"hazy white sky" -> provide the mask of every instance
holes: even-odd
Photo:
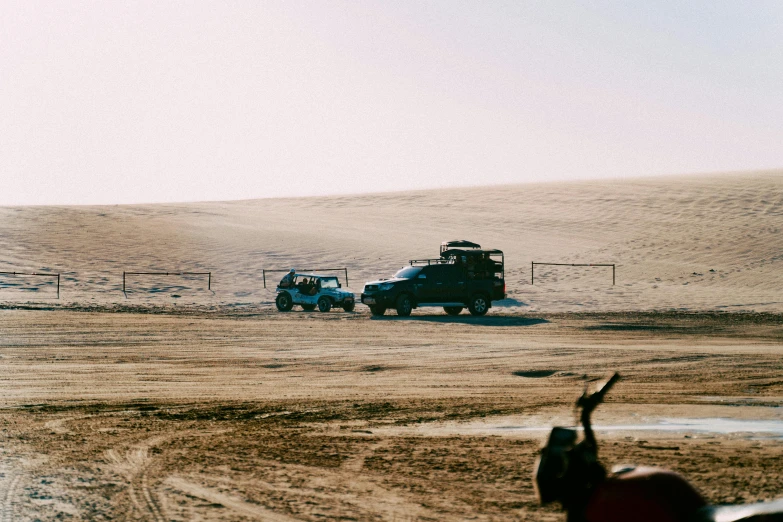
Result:
[[[0,1],[0,205],[115,203],[209,200],[363,192],[464,185],[771,168],[783,166],[783,1],[612,1],[318,1],[112,2]]]

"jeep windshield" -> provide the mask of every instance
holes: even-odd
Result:
[[[416,277],[421,271],[423,267],[405,267],[394,274],[394,278],[405,279],[411,279]]]
[[[334,278],[322,278],[320,279],[321,283],[321,288],[324,289],[334,289],[338,288],[338,281],[336,277]]]

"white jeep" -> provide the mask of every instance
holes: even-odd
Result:
[[[337,276],[324,276],[313,274],[296,274],[287,286],[277,286],[276,306],[279,311],[284,312],[290,311],[294,305],[300,305],[304,310],[311,311],[317,307],[320,312],[327,312],[334,306],[342,307],[347,312],[353,311],[355,306],[355,297],[353,293],[342,289]]]

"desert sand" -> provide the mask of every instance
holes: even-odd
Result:
[[[171,295],[180,295],[176,302],[235,305],[271,303],[273,294],[263,290],[261,269],[348,267],[350,288],[360,293],[364,281],[389,276],[411,258],[436,257],[441,240],[466,239],[506,252],[509,307],[515,311],[728,310],[783,311],[783,171],[754,174],[571,183],[558,183],[317,198],[253,200],[236,202],[98,207],[50,207],[0,208],[0,271],[53,271],[62,273],[61,303],[172,303]],[[213,271],[212,292],[206,292],[206,279],[144,278],[129,282],[127,299],[122,292],[122,271]],[[611,286],[611,268],[536,267],[537,284],[531,285],[531,262],[616,263],[617,282]],[[30,300],[30,292],[1,291],[4,302]],[[35,299],[54,296],[50,287],[39,290]],[[4,278],[3,287],[22,281]]]
[[[335,197],[133,206],[0,208],[0,271],[62,272],[61,298],[56,300],[51,283],[0,276],[0,520],[565,520],[555,507],[537,505],[531,481],[532,464],[550,425],[573,425],[573,403],[586,382],[618,370],[624,377],[595,416],[605,465],[628,463],[666,466],[687,476],[712,503],[740,503],[783,497],[783,234],[783,172],[491,187]],[[388,276],[410,259],[437,255],[439,241],[460,237],[506,251],[508,299],[498,303],[485,318],[449,317],[440,309],[420,308],[409,318],[373,318],[362,304],[353,312],[276,312],[273,291],[262,287],[261,268],[348,267],[351,288],[358,293],[364,281]],[[127,295],[122,293],[122,271],[212,271],[212,292],[202,278],[129,278]],[[530,261],[617,264],[617,285],[605,268],[536,268],[536,285],[530,285]],[[692,419],[747,429],[636,429]]]

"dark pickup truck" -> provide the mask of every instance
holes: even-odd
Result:
[[[425,306],[441,306],[450,315],[458,315],[466,306],[472,315],[479,316],[486,314],[493,300],[505,299],[504,260],[503,252],[499,250],[463,249],[443,249],[439,259],[411,260],[409,265],[401,269],[390,279],[365,283],[360,302],[369,306],[373,315],[383,315],[388,308],[395,308],[399,316],[409,316],[413,308]]]

